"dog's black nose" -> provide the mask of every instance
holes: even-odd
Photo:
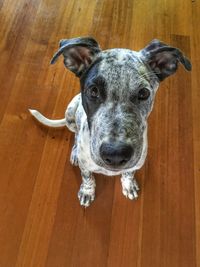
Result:
[[[100,148],[100,155],[103,160],[106,164],[107,165],[112,166],[116,166],[114,167],[125,165],[130,159],[133,153],[133,149],[130,145],[123,143],[103,143]]]

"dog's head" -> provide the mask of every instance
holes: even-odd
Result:
[[[191,66],[190,62],[179,49],[169,46],[158,40],[154,40],[143,49],[138,52],[126,49],[112,49],[102,51],[96,41],[92,38],[78,38],[67,40],[61,40],[59,49],[52,59],[51,63],[54,63],[61,54],[64,56],[64,65],[73,72],[80,78],[82,98],[82,102],[87,118],[90,131],[90,147],[93,160],[99,165],[111,170],[119,170],[132,168],[138,163],[141,158],[143,152],[146,136],[147,118],[152,109],[156,92],[160,82],[177,71],[179,61],[187,70],[191,70]]]

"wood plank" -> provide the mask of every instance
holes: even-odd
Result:
[[[174,1],[100,0],[62,0],[58,1],[50,0],[1,0],[0,5],[0,67],[0,214],[0,267],[54,267],[89,266],[174,267],[195,267],[200,266],[200,148],[200,95],[199,90],[200,44],[200,4],[196,1]],[[69,159],[74,135],[66,129],[52,130],[39,125],[28,113],[28,108],[36,108],[50,118],[62,118],[67,105],[74,95],[79,92],[79,80],[64,68],[61,60],[51,67],[49,62],[58,45],[60,39],[92,35],[98,40],[102,48],[124,47],[136,50],[140,49],[152,39],[157,38],[180,48],[192,60],[193,69],[190,74],[180,67],[178,73],[162,83],[156,97],[154,109],[149,119],[149,148],[147,160],[144,166],[136,175],[141,188],[139,200],[133,202],[122,197],[119,177],[109,177],[97,175],[97,196],[95,202],[87,209],[80,208],[77,195],[81,180],[79,169],[70,165]]]

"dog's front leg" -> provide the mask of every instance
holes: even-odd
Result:
[[[88,207],[94,199],[95,197],[95,188],[96,186],[95,179],[92,174],[92,173],[85,170],[81,168],[82,182],[80,189],[78,193],[78,197],[80,202],[80,206],[81,205],[85,207]]]
[[[123,194],[127,197],[132,200],[137,198],[138,196],[139,187],[135,178],[134,177],[135,172],[125,172],[127,173],[123,173],[121,177],[122,189]]]

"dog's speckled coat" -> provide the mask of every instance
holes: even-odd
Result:
[[[68,106],[65,115],[65,119],[53,121],[48,119],[41,115],[38,111],[30,110],[33,115],[43,124],[53,127],[66,126],[75,133],[75,142],[71,154],[71,163],[80,167],[82,178],[82,183],[78,195],[81,205],[87,207],[94,200],[95,194],[95,180],[92,173],[101,173],[107,175],[121,175],[122,189],[123,194],[130,199],[137,198],[139,188],[135,179],[134,174],[137,169],[141,168],[145,160],[147,152],[147,119],[153,107],[156,92],[159,86],[159,82],[175,72],[180,61],[187,70],[191,70],[191,65],[189,61],[182,53],[179,49],[171,47],[157,40],[152,41],[148,46],[138,52],[126,49],[113,49],[102,51],[96,41],[91,38],[87,37],[85,38],[77,38],[69,40],[62,40],[60,43],[60,48],[53,58],[51,63],[54,63],[61,54],[64,56],[64,62],[65,66],[76,74],[80,79],[81,89],[81,93],[75,96]],[[114,160],[109,164],[102,155],[102,147],[105,144],[117,153],[113,153]],[[127,151],[122,153],[119,147],[128,147],[131,153],[127,161]]]

